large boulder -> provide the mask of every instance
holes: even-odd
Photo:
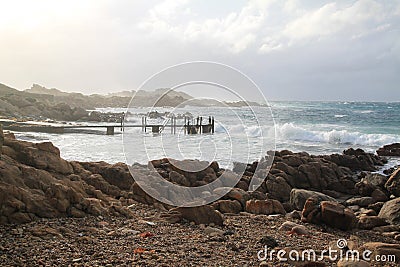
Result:
[[[286,214],[286,212],[283,206],[279,201],[271,199],[261,200],[253,200],[253,199],[246,202],[246,211],[250,213],[257,214],[271,215],[272,214]]]
[[[302,221],[316,224],[320,224],[322,223],[337,229],[344,230],[348,230],[353,229],[355,225],[357,220],[355,214],[351,210],[346,208],[342,205],[336,202],[328,201],[324,201],[320,202],[317,198],[310,197],[306,202],[303,209],[302,214]]]
[[[322,193],[303,189],[292,189],[290,195],[290,202],[293,207],[298,210],[302,210],[307,199],[311,197],[315,198],[319,201],[333,201],[333,202],[337,201],[333,198],[329,196]]]
[[[285,179],[281,177],[280,176],[276,177],[272,175],[268,175],[267,179],[265,183],[270,197],[278,200],[284,202],[288,201],[290,198],[291,186],[287,183]]]
[[[236,200],[219,200],[215,202],[211,205],[217,210],[218,210],[223,213],[235,213],[235,214],[240,212],[243,210],[242,206],[240,202]]]
[[[204,224],[208,225],[211,224],[223,226],[224,219],[221,213],[215,210],[212,206],[208,205],[203,205],[205,206],[193,207],[184,207],[174,208],[170,210],[170,213],[179,213],[181,217],[182,218],[192,222],[195,222],[197,224]]]
[[[400,198],[396,198],[385,203],[381,209],[378,216],[381,218],[388,220],[390,223],[395,224],[400,224]]]
[[[390,177],[387,181],[385,185],[385,187],[389,192],[397,197],[400,197],[400,168],[398,168]]]

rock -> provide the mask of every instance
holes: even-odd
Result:
[[[373,210],[378,214],[383,206],[384,204],[384,202],[377,202],[368,206],[368,209],[372,209]]]
[[[170,171],[169,175],[170,181],[179,185],[186,186],[186,187],[190,186],[190,183],[187,178],[183,175],[174,171]]]
[[[321,207],[322,221],[326,224],[334,228],[337,228],[343,230],[348,230],[353,228],[356,221],[356,217],[352,211],[337,203],[338,202],[321,201]]]
[[[371,194],[372,199],[373,198],[375,202],[385,202],[389,200],[389,197],[380,189],[379,188],[375,189]]]
[[[298,210],[302,210],[307,199],[311,197],[315,197],[316,198],[320,201],[337,201],[334,199],[324,194],[318,192],[301,189],[292,189],[291,193],[290,194],[290,202],[293,206],[294,208]]]
[[[36,143],[32,143],[18,140],[6,139],[4,144],[10,147],[17,152],[17,156],[16,160],[24,164],[40,169],[47,170],[58,173],[65,174],[71,174],[73,171],[71,164],[60,157],[60,153],[59,149],[50,142]]]
[[[369,267],[370,265],[369,263],[363,260],[354,260],[356,261],[341,259],[343,260],[339,260],[337,264],[337,267]]]
[[[378,189],[377,187],[364,181],[361,181],[357,183],[356,182],[355,187],[357,191],[360,195],[365,197],[366,196],[371,196],[372,192],[377,189]]]
[[[204,231],[205,234],[211,236],[223,236],[225,232],[224,231],[217,228],[208,226],[208,227],[205,228]]]
[[[246,202],[246,205],[245,210],[250,213],[257,214],[263,214],[267,215],[274,214],[286,214],[286,212],[284,208],[280,202],[276,200],[271,199],[268,199],[264,200],[250,200]]]
[[[319,203],[318,199],[314,198],[309,198],[304,206],[302,213],[302,221],[307,222],[318,224],[324,223],[329,226],[343,230],[347,230],[352,229],[355,225],[356,221],[356,217],[351,210],[346,208],[342,205],[336,202],[327,201],[323,201]]]
[[[2,154],[2,149],[4,141],[4,135],[2,125],[0,122],[0,159]]]
[[[265,236],[263,237],[259,240],[259,243],[263,245],[269,247],[267,248],[272,249],[280,245],[278,243],[273,237],[269,236]]]
[[[372,197],[361,197],[357,198],[352,198],[346,201],[346,205],[350,206],[354,206],[356,205],[362,207],[367,207],[367,206],[376,202]]]
[[[243,210],[242,206],[239,201],[235,200],[219,200],[212,204],[213,207],[223,213],[235,213],[235,214],[240,212]]]
[[[293,222],[289,221],[287,221],[283,223],[279,229],[281,231],[291,231],[292,228],[296,226],[298,226],[300,225]]]
[[[288,218],[299,220],[301,219],[301,212],[296,210],[293,211],[286,214],[287,219]]]
[[[282,202],[287,202],[290,198],[290,193],[292,189],[290,185],[288,184],[284,178],[280,177],[281,176],[276,177],[272,175],[269,175],[265,183],[268,191],[271,197],[278,200]]]
[[[361,216],[358,221],[358,227],[359,229],[370,230],[376,227],[384,226],[388,224],[385,219],[381,218],[377,216]]]
[[[388,177],[384,175],[376,173],[369,173],[361,180],[364,182],[373,186],[374,186],[378,187],[383,188],[388,179]]]
[[[250,199],[250,197],[249,193],[241,189],[237,188],[232,188],[225,196],[225,197],[230,199],[239,201],[242,205],[244,208],[246,204],[246,201]]]
[[[197,224],[203,224],[208,225],[213,223],[213,224],[222,226],[224,221],[222,214],[214,209],[212,206],[208,205],[203,205],[205,206],[193,207],[184,207],[174,208],[169,211],[174,212],[176,211],[180,213],[182,218],[186,219],[186,220],[195,222]]]
[[[400,155],[400,143],[393,143],[395,144],[386,145],[381,148],[380,147],[377,151],[377,154],[380,156],[394,156],[399,157]]]
[[[398,225],[388,225],[384,226],[376,227],[372,230],[376,232],[381,232],[381,233],[385,232],[389,232],[400,231],[400,226]]]
[[[385,187],[389,192],[397,197],[400,197],[400,168],[398,168],[390,177],[387,181],[385,185]]]
[[[379,217],[385,219],[389,222],[393,224],[400,224],[400,198],[396,198],[385,203],[380,211],[378,215]]]

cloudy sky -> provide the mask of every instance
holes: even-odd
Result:
[[[256,82],[269,100],[351,100],[400,101],[400,1],[378,1],[370,0],[342,1],[256,0],[252,1],[230,0],[207,1],[197,0],[132,1],[128,0],[57,1],[47,0],[6,1],[0,0],[0,82],[19,89],[27,89],[34,83],[69,91],[78,91],[86,93],[104,93],[135,89],[151,75],[174,64],[196,60],[214,61],[230,65],[242,71]]]

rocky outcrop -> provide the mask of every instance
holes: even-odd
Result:
[[[7,154],[15,160],[21,163],[38,169],[51,171],[56,172],[62,174],[71,174],[73,171],[71,164],[60,157],[60,153],[59,149],[49,142],[39,143],[33,143],[17,140],[10,138],[6,138],[3,145],[8,147]]]
[[[400,157],[400,143],[393,143],[395,144],[386,145],[381,148],[380,147],[377,151],[377,154],[380,156],[391,156]]]

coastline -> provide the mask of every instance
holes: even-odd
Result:
[[[21,263],[21,255],[31,255],[29,250],[19,251],[15,248],[37,246],[43,240],[51,240],[53,246],[63,241],[73,247],[76,242],[88,243],[80,257],[61,251],[62,257],[49,258],[48,252],[36,252],[36,257],[45,263],[85,264],[120,263],[130,264],[151,263],[169,264],[173,258],[187,257],[182,252],[183,240],[192,240],[191,249],[206,242],[199,253],[187,258],[187,262],[201,262],[206,265],[210,258],[221,264],[243,263],[259,264],[255,248],[263,248],[261,237],[267,236],[279,241],[278,247],[292,247],[299,250],[311,247],[318,248],[342,237],[356,237],[362,246],[373,241],[394,244],[398,243],[400,230],[398,214],[380,211],[387,202],[400,200],[388,194],[386,184],[392,173],[385,176],[371,173],[385,162],[383,158],[359,150],[349,149],[342,154],[315,156],[304,153],[294,153],[287,151],[276,152],[274,164],[263,186],[255,192],[247,192],[249,180],[256,167],[256,163],[245,165],[237,164],[232,172],[245,171],[239,182],[228,195],[210,205],[198,208],[178,209],[160,203],[147,195],[138,187],[125,164],[119,163],[66,161],[61,158],[59,150],[50,143],[32,143],[14,139],[13,134],[5,134],[3,153],[0,160],[2,207],[0,217],[2,235],[12,237],[14,241],[10,243],[8,238],[2,240],[1,246],[5,256],[0,261],[4,264]],[[345,226],[315,217],[304,218],[306,205],[309,196],[318,196],[318,201],[333,202],[336,208],[345,207],[353,223]],[[208,176],[198,172],[196,179],[190,181],[188,174],[171,169],[167,159],[152,162],[158,172],[168,180],[188,186],[197,186],[205,184],[218,177],[222,171],[216,162],[207,170]],[[103,241],[109,248],[122,249],[125,256],[105,252],[99,256],[88,251],[92,246],[96,247]],[[286,234],[294,229],[278,230],[289,221],[301,226],[307,234],[297,233]],[[144,165],[136,165],[136,172],[146,174]],[[126,242],[132,242],[129,252],[120,247]],[[397,195],[397,183],[392,183],[389,188]],[[173,249],[165,251],[167,242],[171,242]],[[24,263],[37,264],[27,258]],[[149,239],[141,234],[151,232]],[[215,249],[220,252],[222,256],[215,256]],[[312,233],[313,238],[306,237]]]

